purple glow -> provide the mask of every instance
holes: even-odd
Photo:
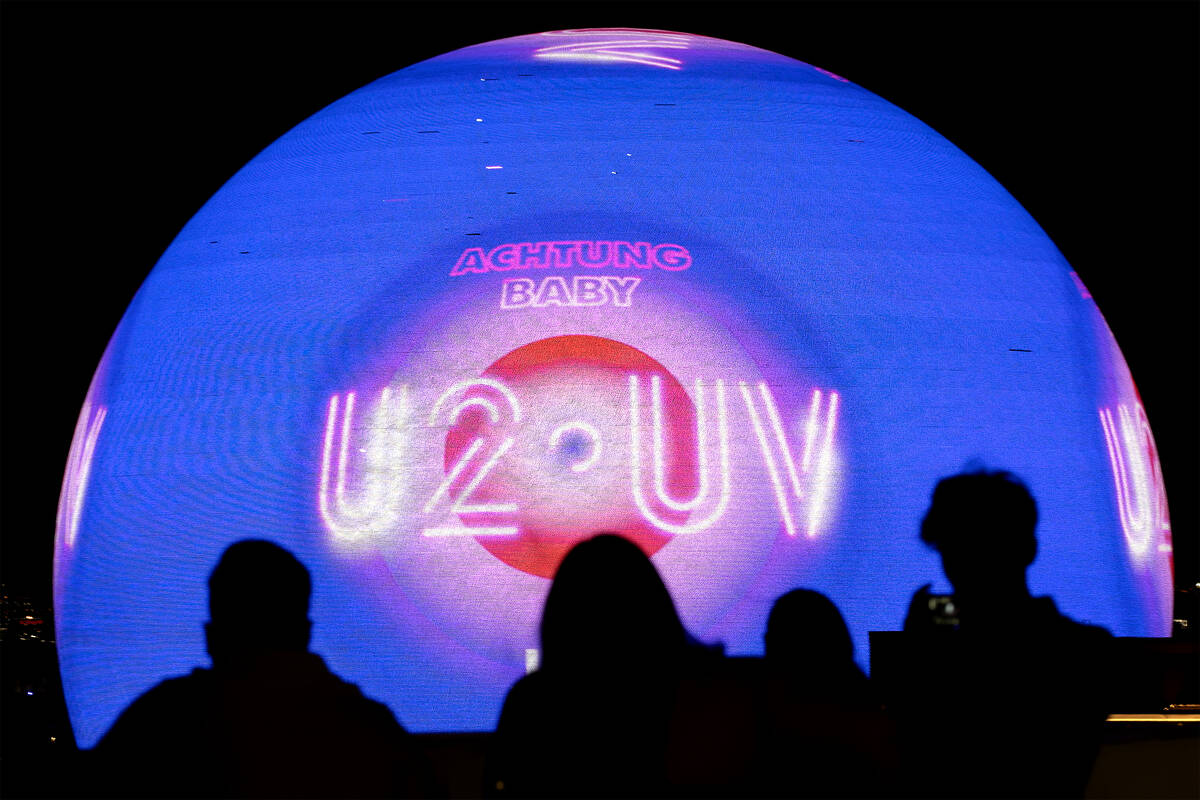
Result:
[[[1090,292],[1075,271],[1071,271],[1070,276],[1078,289],[1081,297],[1084,299],[1092,299]]]
[[[813,66],[816,71],[842,83],[850,83],[850,81],[843,77],[825,69],[819,67]]]

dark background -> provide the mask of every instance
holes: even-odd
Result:
[[[49,605],[54,513],[77,413],[104,347],[135,291],[179,229],[234,172],[298,122],[375,78],[448,50],[507,36],[572,27],[642,27],[683,31],[740,41],[788,55],[843,75],[928,123],[993,174],[1041,224],[1091,290],[1125,352],[1158,441],[1174,526],[1177,586],[1197,582],[1198,315],[1197,46],[1200,17],[1197,3],[651,3],[131,3],[23,3],[0,4],[2,71],[2,364],[2,578],[8,589]]]

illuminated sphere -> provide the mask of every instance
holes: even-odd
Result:
[[[691,632],[736,654],[757,654],[773,599],[798,585],[826,592],[843,611],[865,661],[867,631],[899,628],[912,591],[942,574],[917,532],[936,479],[975,466],[1012,470],[1029,484],[1042,512],[1031,589],[1054,597],[1062,611],[1127,636],[1168,634],[1172,560],[1167,509],[1151,433],[1122,355],[1083,284],[1030,216],[986,172],[930,128],[868,91],[817,67],[745,45],[665,31],[590,30],[529,35],[463,48],[385,76],[304,121],[247,164],[184,227],[136,295],[98,367],[79,420],[62,491],[55,553],[55,603],[63,684],[80,745],[92,746],[128,702],[158,681],[205,663],[206,577],[225,547],[243,537],[267,537],[290,549],[313,571],[313,649],[416,731],[490,729],[507,687],[538,659],[537,621],[551,574],[568,545],[595,530],[618,530],[652,554]]]

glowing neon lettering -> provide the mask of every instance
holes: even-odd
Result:
[[[832,442],[836,426],[840,396],[835,392],[830,392],[825,431],[818,461],[817,461],[809,507],[809,520],[807,536],[814,537],[823,519],[833,466]],[[819,392],[815,390],[813,400],[814,405],[819,404]]]
[[[536,294],[534,280],[518,278],[504,280],[502,284],[500,305],[501,309],[524,308],[531,304]]]
[[[533,57],[538,59],[583,62],[608,63],[629,63],[675,70],[682,69],[683,60],[655,53],[654,50],[683,50],[689,47],[689,38],[681,35],[615,31],[598,39],[544,47],[534,51]]]
[[[637,375],[630,375],[630,446],[632,491],[636,505],[645,519],[663,531],[675,534],[692,534],[707,529],[722,516],[729,502],[730,488],[729,435],[724,381],[717,379],[716,384],[721,489],[716,501],[684,523],[672,523],[657,514],[646,499],[642,475],[643,448],[641,442],[641,421],[639,381]],[[706,415],[703,382],[697,379],[695,387],[697,416],[698,464],[700,472],[700,485],[695,496],[691,500],[680,501],[670,497],[666,491],[663,476],[662,442],[663,430],[661,380],[660,376],[651,376],[653,430],[654,488],[656,499],[669,508],[680,511],[694,511],[707,502],[711,484],[711,461],[708,453]]]
[[[526,278],[506,278],[501,285],[500,309],[555,306],[566,307],[590,307],[611,304],[618,307],[630,307],[632,299],[632,294],[641,281],[639,277],[620,278],[613,276],[575,276],[569,284],[565,277],[549,276],[539,282]]]
[[[406,479],[405,461],[408,445],[411,410],[407,386],[403,386],[394,394],[390,386],[382,389],[367,429],[359,434],[366,441],[358,451],[363,454],[361,467],[353,471],[359,478],[358,490],[352,497],[347,490],[347,477],[351,471],[350,457],[356,392],[347,392],[343,406],[339,394],[332,395],[328,405],[318,493],[318,508],[326,527],[336,538],[347,541],[359,539],[370,533],[390,530],[398,520]],[[336,439],[338,454],[336,468],[332,465]]]
[[[756,385],[778,449],[778,455],[767,434],[753,394],[747,383],[741,383],[739,387],[768,472],[785,529],[789,536],[797,536],[797,526],[785,484],[780,472],[780,462],[785,469],[792,496],[799,502],[806,499],[806,486],[809,516],[806,534],[810,538],[815,536],[821,521],[827,490],[833,434],[836,424],[839,397],[837,393],[830,393],[825,416],[825,430],[821,443],[814,448],[819,435],[817,419],[822,403],[821,390],[813,390],[805,432],[804,450],[798,468],[773,395],[764,381]]]
[[[580,242],[579,255],[580,265],[587,267],[602,267],[609,263],[611,256],[611,242]]]
[[[671,244],[660,244],[654,248],[654,259],[660,268],[672,271],[680,271],[688,268],[692,262],[690,254],[685,248]]]
[[[652,266],[650,262],[650,245],[646,242],[631,243],[627,242],[617,242],[613,266],[620,268],[626,268],[634,266],[644,269],[648,269]]]
[[[552,277],[544,279],[534,300],[534,306],[543,307],[548,305],[565,306],[574,305],[572,294],[564,279],[559,277]]]
[[[413,412],[407,385],[383,389],[365,425],[356,421],[356,392],[332,395],[327,407],[317,502],[326,527],[336,540],[353,541],[372,533],[391,533],[399,523],[406,497]],[[691,497],[675,497],[668,486],[667,421],[662,376],[652,375],[649,381],[649,431],[643,418],[642,379],[636,374],[628,376],[630,479],[634,504],[646,521],[668,534],[694,534],[708,529],[722,518],[731,500],[730,426],[725,380],[696,380],[693,394],[696,422],[696,488]],[[426,537],[519,535],[516,524],[446,524],[444,520],[468,514],[516,514],[518,502],[476,501],[475,494],[515,445],[523,415],[516,395],[502,382],[488,377],[454,383],[434,401],[425,425],[441,430],[456,427],[468,411],[482,411],[494,428],[488,436],[478,435],[460,452],[420,507],[421,513],[438,515],[440,523],[421,529]],[[795,538],[803,525],[809,538],[821,530],[835,461],[833,450],[840,395],[814,388],[803,422],[803,443],[791,439],[771,387],[763,382],[738,385],[786,533]],[[1161,482],[1153,452],[1146,453],[1144,416],[1121,406],[1116,419],[1108,409],[1101,410],[1101,420],[1116,476],[1120,514],[1133,550],[1143,552],[1149,539],[1147,519],[1160,519],[1165,530],[1165,496],[1154,492]],[[548,452],[577,474],[596,467],[603,451],[602,430],[590,422],[578,419],[558,425],[548,436]],[[71,497],[79,498],[103,415],[103,409],[87,422],[81,420],[72,457]],[[70,542],[79,504],[63,503],[59,524]],[[598,283],[575,287],[575,296],[603,291]],[[556,277],[558,287],[567,287],[565,279]],[[601,280],[591,275],[576,280]]]
[[[631,303],[631,296],[633,291],[640,282],[641,278],[628,278],[624,279],[609,277],[605,277],[605,284],[612,294],[613,304],[617,306],[628,307]]]
[[[107,408],[101,405],[93,415],[91,403],[85,403],[78,420],[69,451],[67,467],[60,498],[57,525],[61,540],[67,548],[74,547],[90,474],[95,447],[107,413]]]
[[[693,262],[689,251],[683,246],[669,243],[653,244],[649,242],[573,240],[505,243],[487,250],[477,247],[466,248],[449,273],[454,276],[533,269],[606,268],[681,271],[689,268]]]
[[[574,282],[575,292],[574,299],[575,305],[584,306],[593,306],[604,305],[608,299],[605,289],[605,281],[598,277],[581,276],[576,278]]]
[[[654,483],[656,495],[663,504],[676,511],[690,511],[702,505],[707,498],[711,485],[708,466],[707,428],[705,416],[705,404],[701,403],[697,405],[697,417],[696,421],[698,442],[697,451],[699,486],[694,497],[688,501],[677,501],[669,496],[665,480],[663,433],[664,425],[662,409],[662,382],[660,376],[651,376],[653,433],[652,440]],[[703,383],[698,380],[696,384],[696,392],[698,399],[703,394]]]
[[[504,271],[516,268],[515,257],[517,253],[517,249],[515,245],[509,244],[505,244],[493,248],[487,255],[486,259],[494,271]]]
[[[473,513],[515,513],[518,509],[517,503],[470,503],[469,499],[516,441],[508,435],[482,462],[455,497],[451,497],[451,488],[464,474],[487,442],[483,437],[476,437],[446,474],[424,506],[423,513],[434,513],[443,500],[449,498],[448,512],[455,515]],[[455,397],[480,389],[488,389],[500,394],[510,413],[508,421],[518,424],[521,420],[521,411],[516,396],[501,382],[488,378],[481,378],[455,384],[438,398],[429,417],[429,425],[436,426],[442,409]],[[450,525],[427,527],[421,532],[425,536],[511,536],[520,532],[516,526],[482,526]],[[452,408],[448,416],[448,427],[454,427],[467,409],[477,407],[484,409],[493,425],[505,419],[500,406],[490,398],[482,396],[466,396]]]
[[[572,266],[577,263],[576,257],[578,256],[579,242],[555,242],[552,246],[554,253],[553,263],[555,267],[563,268]]]
[[[450,399],[475,387],[483,387],[491,389],[500,394],[512,413],[513,422],[521,422],[521,413],[518,400],[509,388],[499,381],[489,378],[477,378],[456,383],[443,393],[434,404],[429,419],[429,425],[435,425],[442,408]],[[459,417],[466,408],[476,405],[486,408],[493,423],[498,422],[501,414],[493,401],[484,397],[475,397],[467,399],[455,406],[448,417],[450,426],[457,424]]]
[[[498,448],[487,458],[482,467],[477,470],[457,497],[451,502],[450,509],[452,513],[497,513],[514,512],[518,509],[516,503],[490,504],[470,504],[464,501],[474,492],[503,455],[511,448],[515,441],[512,437],[506,437]],[[446,475],[423,508],[424,513],[432,513],[441,499],[448,495],[452,484],[461,476],[467,466],[483,446],[485,439],[476,438]]]
[[[532,267],[537,268],[546,268],[550,266],[548,257],[551,243],[546,242],[535,243],[522,243],[518,245],[517,267],[524,269]]]
[[[469,248],[462,253],[451,272],[451,275],[460,275],[470,273],[483,273],[487,272],[490,266],[482,249],[478,248]]]
[[[1138,402],[1132,410],[1125,404],[1117,405],[1115,418],[1112,408],[1100,408],[1099,415],[1112,470],[1119,517],[1129,552],[1140,562],[1148,558],[1156,534],[1159,539],[1156,550],[1160,552],[1171,552],[1171,530],[1166,502],[1165,487],[1153,437],[1142,405]]]

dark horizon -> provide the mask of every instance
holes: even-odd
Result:
[[[59,486],[79,406],[109,337],[141,282],[185,222],[246,162],[297,123],[371,80],[448,50],[506,36],[560,28],[621,26],[680,30],[757,45],[836,72],[902,108],[949,139],[995,177],[1048,233],[1093,294],[1124,352],[1154,428],[1171,505],[1177,589],[1200,581],[1197,553],[1197,346],[1197,24],[1200,6],[1180,3],[948,4],[487,4],[37,4],[12,1],[3,5],[3,315],[5,486],[0,577],[8,589],[49,605],[52,541]]]

